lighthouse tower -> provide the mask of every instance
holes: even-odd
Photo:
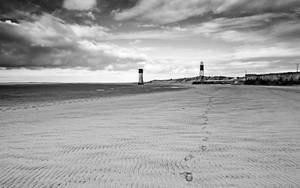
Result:
[[[204,65],[202,61],[200,64],[200,69],[199,76],[200,80],[203,80],[204,78]]]
[[[138,71],[139,75],[139,78],[138,85],[144,85],[143,78],[143,69],[139,69]]]

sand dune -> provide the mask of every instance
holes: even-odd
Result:
[[[182,187],[300,187],[300,87],[283,88],[279,87],[233,86],[199,86],[189,90],[118,97],[67,103],[12,111],[4,111],[0,113],[1,124],[0,139],[0,187],[107,187],[111,188]]]

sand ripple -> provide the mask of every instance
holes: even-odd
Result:
[[[41,110],[27,109],[22,111],[8,112],[1,113],[0,151],[0,187],[24,187],[32,188],[49,187],[56,188],[71,187],[148,188],[157,187],[161,188],[190,187],[300,187],[300,148],[299,117],[290,110],[292,105],[293,110],[300,110],[300,104],[296,102],[300,97],[288,92],[289,99],[282,98],[283,91],[272,89],[250,87],[208,86],[203,86],[186,91],[172,92],[123,97],[105,100],[45,107]],[[269,96],[265,100],[262,96]]]

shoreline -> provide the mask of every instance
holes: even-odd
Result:
[[[0,111],[10,111],[40,108],[48,106],[59,105],[63,105],[71,103],[83,103],[88,101],[92,101],[101,100],[106,98],[119,97],[130,95],[137,95],[150,93],[163,92],[172,92],[178,90],[183,90],[191,88],[186,85],[162,84],[150,84],[142,86],[136,86],[138,85],[127,83],[129,84],[93,84],[95,83],[87,84],[81,84],[74,83],[70,84],[38,84],[30,85],[32,84],[18,85],[6,85],[2,87],[0,85],[0,91],[3,91],[0,95]],[[75,86],[83,87],[83,89],[72,91],[70,91],[68,97],[68,91],[63,93],[62,92],[63,98],[57,94],[53,94],[53,89],[50,90],[49,91],[49,87],[57,87],[58,85],[59,89],[66,86],[71,88],[73,90]],[[23,87],[27,88],[36,87],[44,87],[47,89],[46,91],[44,91],[35,97],[34,90],[24,91]],[[83,90],[85,86],[93,86],[93,88],[87,88],[91,91],[86,92]],[[48,97],[49,94],[49,93],[53,96]],[[47,94],[47,90],[50,92]],[[40,88],[33,88],[38,89]]]
[[[160,91],[150,91],[139,93],[131,93],[118,95],[108,96],[90,96],[79,98],[62,99],[50,101],[29,102],[21,104],[15,104],[11,103],[6,106],[0,105],[0,112],[6,112],[28,110],[38,110],[46,107],[57,106],[70,105],[68,104],[86,103],[106,100],[112,98],[117,98],[129,96],[144,95],[153,93],[174,92],[182,90],[187,90],[204,87],[203,88],[216,86],[217,87],[230,87],[253,88],[259,88],[274,89],[292,91],[298,92],[300,86],[296,85],[290,86],[282,86],[248,85],[232,85],[228,84],[206,85],[193,85],[185,83],[148,83],[143,86],[136,86],[139,87],[148,87],[146,86],[154,87],[158,87],[165,86],[169,87]],[[134,85],[132,84],[124,84],[127,85]],[[111,85],[107,83],[106,85]],[[118,85],[120,84],[115,84]],[[0,103],[1,104],[1,100]]]

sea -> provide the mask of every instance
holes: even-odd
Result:
[[[114,97],[126,95],[142,94],[144,93],[161,92],[186,89],[186,88],[182,86],[166,85],[154,85],[152,84],[139,86],[136,84],[115,84],[81,83],[28,83],[24,84],[0,84],[0,110],[3,111],[17,109],[21,107],[28,108],[40,106],[44,105],[50,105],[59,102],[73,101],[75,100],[79,101],[85,99],[96,99],[106,97]]]

